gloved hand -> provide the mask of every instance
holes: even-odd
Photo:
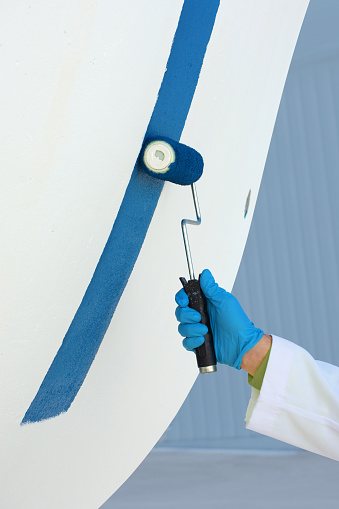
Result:
[[[201,275],[200,282],[201,288],[207,300],[207,307],[214,340],[214,344],[217,362],[232,366],[237,369],[241,369],[240,368],[244,354],[249,350],[260,340],[264,333],[261,329],[256,328],[246,315],[238,301],[234,296],[218,286],[209,270],[204,270]],[[201,317],[200,313],[188,307],[189,301],[183,288],[176,294],[175,299],[178,306],[176,310],[176,318],[180,323],[178,328],[179,332],[184,338],[183,345],[187,350],[191,351],[203,344],[204,340],[204,336],[207,332],[207,327],[200,323]]]

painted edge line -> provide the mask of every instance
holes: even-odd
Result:
[[[161,193],[164,183],[147,175],[137,161],[109,237],[89,285],[59,349],[37,393],[20,424],[37,422],[54,417],[68,410],[75,398],[83,383],[108,328],[139,254]],[[167,68],[160,88],[158,98],[145,134],[145,138],[162,135],[179,142],[198,81],[206,50],[213,28],[219,5],[219,0],[185,0],[167,64]]]

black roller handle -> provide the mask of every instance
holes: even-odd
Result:
[[[208,327],[208,333],[204,336],[205,342],[200,347],[196,348],[196,357],[200,373],[208,373],[217,371],[217,364],[214,347],[212,331],[211,332],[210,322],[207,310],[207,304],[206,299],[200,287],[200,275],[198,280],[195,279],[187,281],[182,276],[180,280],[189,299],[189,307],[199,312],[202,318],[200,322]]]

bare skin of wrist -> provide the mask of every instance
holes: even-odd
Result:
[[[272,337],[268,335],[264,334],[257,344],[251,349],[244,354],[242,361],[241,368],[248,372],[250,375],[254,376],[261,363],[264,359],[270,348],[272,344]]]

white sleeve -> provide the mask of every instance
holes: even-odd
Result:
[[[293,343],[273,335],[273,342],[269,360],[261,390],[252,389],[252,394],[246,417],[246,428],[307,450],[339,461],[339,368],[330,364],[315,360],[307,351]]]

